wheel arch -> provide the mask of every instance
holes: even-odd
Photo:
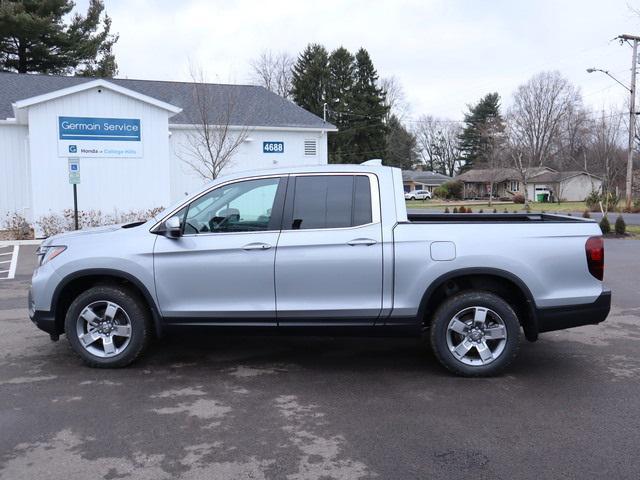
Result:
[[[450,271],[440,276],[427,287],[421,299],[418,311],[418,319],[426,323],[429,312],[433,312],[444,299],[459,292],[472,289],[488,291],[500,295],[514,308],[523,328],[527,340],[534,341],[538,339],[538,325],[534,297],[525,283],[517,276],[510,272],[500,269],[485,267],[473,267]]]
[[[52,312],[55,319],[56,330],[59,334],[64,332],[64,324],[66,313],[74,298],[84,291],[98,284],[113,284],[125,286],[129,289],[139,294],[147,306],[152,316],[155,335],[160,338],[162,332],[161,317],[154,298],[142,281],[130,273],[115,269],[98,268],[94,269],[86,269],[71,273],[63,278],[56,288],[52,297]]]

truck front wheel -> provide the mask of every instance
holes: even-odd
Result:
[[[519,347],[520,325],[517,317],[511,306],[500,297],[492,293],[483,291],[465,291],[445,300],[435,312],[430,330],[430,340],[434,353],[441,364],[454,373],[463,376],[494,376],[507,367],[516,355]]]
[[[147,308],[139,297],[127,289],[118,286],[104,285],[91,288],[80,294],[72,303],[67,312],[65,322],[65,331],[72,348],[88,366],[102,368],[115,368],[127,366],[139,357],[149,342],[150,333],[150,316]]]

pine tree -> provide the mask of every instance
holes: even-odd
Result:
[[[67,21],[74,7],[74,1],[68,0],[26,1],[4,0],[0,2],[0,70],[15,71],[21,73],[36,72],[40,73],[88,75],[111,77],[118,72],[112,48],[117,41],[119,36],[110,33],[111,20],[104,12],[104,0],[90,0],[86,15],[75,14]]]
[[[504,131],[504,121],[500,112],[500,98],[498,93],[489,93],[479,100],[477,104],[473,106],[468,106],[469,110],[464,116],[465,127],[460,135],[461,149],[463,153],[463,159],[465,163],[462,170],[466,170],[478,166],[482,166],[482,162],[486,162],[491,146],[491,141],[489,137],[492,132],[498,133]]]
[[[409,170],[418,162],[416,148],[417,144],[415,136],[404,127],[400,121],[395,115],[391,115],[387,126],[386,143],[386,150],[383,159],[383,164]]]
[[[326,92],[326,100],[328,112],[328,119],[338,128],[338,132],[331,134],[328,139],[329,147],[329,163],[349,163],[349,157],[348,153],[352,145],[354,116],[352,115],[353,91],[355,76],[355,57],[342,46],[331,53],[328,64],[329,70],[329,77]]]
[[[367,51],[361,47],[356,54],[355,59],[356,63],[355,70],[355,82],[353,90],[353,104],[352,113],[354,120],[353,154],[349,159],[349,163],[358,163],[373,158],[383,158],[387,146],[385,136],[387,129],[383,121],[388,110],[383,89],[378,86],[378,75]]]
[[[309,111],[321,117],[323,116],[323,111],[326,95],[326,91],[329,75],[327,50],[321,45],[317,44],[309,44],[298,58],[293,68],[292,79],[292,96],[295,103]]]

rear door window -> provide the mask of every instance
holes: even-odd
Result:
[[[314,229],[351,227],[371,223],[372,219],[370,179],[363,175],[313,175],[296,177],[293,183],[293,195],[287,197],[292,204],[288,210],[289,215],[285,222],[284,229]]]

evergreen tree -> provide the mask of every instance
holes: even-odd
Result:
[[[407,170],[412,169],[415,164],[418,163],[416,137],[404,127],[400,121],[395,115],[391,115],[387,128],[385,151],[383,159],[384,165],[392,166]]]
[[[316,44],[309,44],[298,58],[293,68],[292,79],[292,96],[295,103],[309,111],[321,117],[323,116],[323,111],[326,95],[326,90],[329,77],[328,60],[328,54],[326,49],[322,45]]]
[[[485,166],[492,144],[491,137],[493,133],[498,134],[504,130],[504,121],[500,112],[500,98],[498,93],[489,93],[479,100],[476,105],[468,107],[469,109],[464,118],[465,126],[460,136],[460,144],[465,164],[462,168],[463,171],[475,167]]]
[[[331,134],[328,139],[330,163],[349,163],[349,155],[345,156],[352,146],[353,131],[352,127],[354,119],[351,111],[353,102],[353,90],[355,78],[355,57],[342,46],[333,52],[329,58],[329,77],[326,95],[326,99],[329,121],[338,127],[338,132]]]
[[[15,71],[21,73],[36,72],[40,73],[90,75],[112,77],[118,72],[112,48],[119,36],[110,33],[111,21],[107,15],[102,16],[104,9],[103,0],[90,0],[86,15],[74,14],[67,23],[66,19],[74,8],[74,2],[70,0],[1,0],[0,5],[0,70]]]
[[[353,101],[352,114],[354,118],[353,131],[353,145],[352,154],[349,158],[349,163],[358,163],[373,158],[382,158],[386,149],[386,141],[385,136],[387,128],[384,123],[384,119],[389,107],[386,105],[384,91],[378,85],[378,75],[367,51],[362,47],[355,55],[355,81],[353,89]]]

